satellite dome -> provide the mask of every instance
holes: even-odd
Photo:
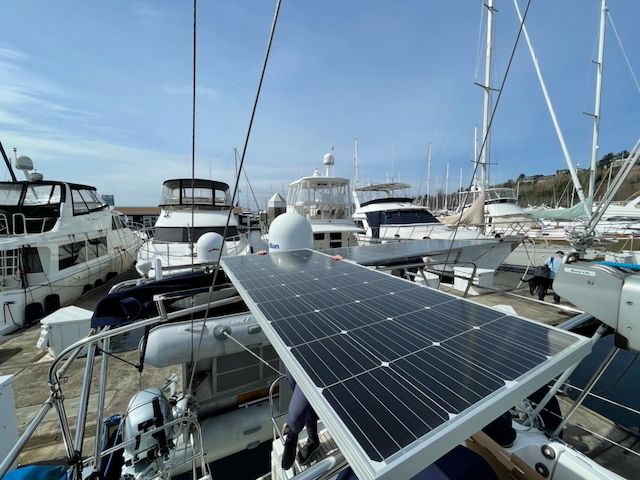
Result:
[[[220,234],[213,232],[207,232],[198,239],[196,243],[196,248],[197,258],[200,262],[207,263],[213,263],[217,262],[220,256],[224,256],[226,253],[224,238]],[[222,254],[219,253],[222,249]]]
[[[16,159],[15,164],[15,166],[17,170],[33,170],[33,162],[31,158],[27,156],[20,156]]]
[[[269,251],[282,251],[313,248],[313,233],[309,221],[297,213],[289,212],[277,216],[269,228]]]
[[[327,166],[336,164],[335,163],[335,158],[333,154],[334,153],[328,153],[323,156],[323,165],[327,165]]]

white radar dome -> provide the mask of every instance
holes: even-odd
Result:
[[[27,156],[20,156],[16,159],[15,164],[15,166],[17,170],[33,170],[33,162],[31,158]]]
[[[309,221],[299,214],[291,212],[287,212],[276,217],[269,228],[269,251],[281,251],[313,248],[313,233]]]
[[[213,232],[207,232],[198,239],[196,243],[196,252],[198,261],[205,263],[213,263],[217,262],[220,255],[220,250],[222,250],[222,256],[226,255],[226,251],[224,243],[224,238],[220,234]]]
[[[328,153],[323,156],[323,165],[334,165],[335,161],[335,157],[334,157],[333,153]]]

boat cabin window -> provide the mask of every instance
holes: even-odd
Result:
[[[61,200],[61,190],[60,185],[35,185],[31,184],[26,189],[23,204],[26,205],[32,205],[34,206],[39,205],[58,204]]]
[[[90,212],[106,208],[107,206],[97,192],[88,188],[81,188],[72,186],[71,188],[73,208],[73,214],[76,215],[86,214]]]
[[[37,248],[33,247],[23,247],[23,256],[24,268],[26,273],[36,273],[43,272],[43,270],[39,254]]]
[[[122,229],[126,227],[126,223],[125,216],[123,215],[114,215],[112,218],[112,228],[113,230]]]
[[[154,235],[154,239],[157,241],[168,242],[178,242],[180,243],[195,242],[205,233],[212,232],[222,235],[224,234],[224,227],[197,227],[193,229],[190,229],[186,227],[156,227]],[[229,226],[227,229],[227,239],[239,236],[238,235],[237,226]],[[191,235],[190,239],[190,230],[192,230]]]
[[[98,238],[88,240],[87,250],[87,254],[88,260],[94,259],[102,256],[107,255],[108,251],[107,244],[107,237],[100,237]]]
[[[380,225],[395,225],[431,223],[439,223],[437,219],[426,209],[421,209],[411,210],[407,209],[405,210],[396,210],[380,212],[381,213],[380,220]]]
[[[23,186],[22,184],[10,184],[4,183],[0,189],[0,205],[4,206],[11,205],[17,206],[20,202],[20,198],[22,194]]]
[[[0,251],[0,277],[3,279],[14,276],[18,273],[19,262],[18,257],[18,250],[12,250],[6,250]]]
[[[315,233],[313,234],[314,240],[324,240],[325,238],[325,233]]]
[[[72,266],[77,265],[86,261],[86,251],[85,242],[75,242],[59,246],[59,270],[63,270]]]

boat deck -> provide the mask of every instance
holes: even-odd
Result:
[[[40,333],[40,325],[38,324],[4,338],[0,348],[0,375],[15,375],[13,386],[16,400],[18,427],[20,433],[24,430],[41,405],[48,398],[47,374],[53,358],[47,353],[37,350],[35,345]],[[635,478],[640,467],[640,458],[626,450],[588,433],[594,431],[640,454],[640,445],[636,436],[587,408],[580,407],[571,421],[564,438],[579,449],[609,468],[627,478]],[[110,375],[106,398],[106,415],[124,412],[130,398],[142,386],[163,386],[166,378],[176,372],[180,378],[180,368],[175,366],[159,369],[146,366],[141,375],[129,365],[114,358],[109,358]],[[556,326],[573,315],[553,304],[532,301],[527,287],[507,292],[497,292],[469,298],[475,301],[489,306],[507,305],[515,310],[518,315]],[[27,463],[49,461],[65,457],[55,413],[52,409],[19,458],[19,463]],[[73,422],[83,375],[84,359],[80,359],[69,371],[63,387],[67,412]],[[83,450],[86,455],[94,446],[96,391],[100,359],[96,357],[87,430],[87,437]],[[110,285],[105,285],[79,300],[76,305],[89,309],[106,293]],[[513,284],[514,274],[497,273],[495,285],[506,290],[509,283]],[[138,361],[138,351],[134,350],[117,355],[124,360],[134,363]],[[560,398],[563,411],[568,409],[570,398]],[[335,448],[330,439],[324,439],[327,449]],[[444,284],[441,289],[455,293],[452,289]]]
[[[40,326],[39,321],[36,325],[4,337],[0,349],[0,375],[14,375],[13,388],[16,402],[18,431],[22,433],[49,395],[49,391],[47,383],[48,371],[53,359],[48,352],[37,350],[36,343],[40,334]],[[176,372],[180,378],[180,367],[170,367],[159,369],[146,366],[140,375],[129,365],[112,357],[109,361],[109,382],[105,398],[106,416],[124,412],[131,396],[137,392],[141,386],[162,386],[169,375]],[[59,432],[57,416],[52,408],[19,457],[19,464],[47,461],[64,458],[65,452]],[[84,357],[75,361],[69,370],[62,388],[65,396],[65,409],[72,423],[71,428],[74,433],[78,399],[83,381]],[[96,415],[98,375],[102,359],[96,357],[86,430],[86,439],[83,450],[85,454],[93,450]],[[133,271],[122,275],[104,285],[89,292],[73,304],[92,310],[99,299],[105,295],[113,284],[128,279],[137,277],[137,273]],[[116,355],[129,362],[138,363],[139,353],[135,350]]]

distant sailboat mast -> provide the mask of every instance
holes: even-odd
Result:
[[[491,72],[493,41],[493,17],[494,11],[493,4],[493,0],[487,0],[486,6],[487,8],[487,21],[484,82],[482,86],[484,91],[483,112],[483,122],[482,139],[484,146],[482,149],[480,161],[482,169],[481,174],[480,191],[485,192],[489,178],[488,166],[489,164],[489,128],[491,101]]]
[[[597,72],[596,79],[596,87],[594,111],[592,115],[594,120],[593,125],[592,150],[591,161],[591,168],[589,182],[588,196],[593,200],[595,193],[595,185],[597,166],[597,161],[599,146],[599,127],[601,115],[601,95],[602,85],[605,30],[606,15],[607,11],[606,0],[601,0],[598,53],[598,57],[596,63]]]

